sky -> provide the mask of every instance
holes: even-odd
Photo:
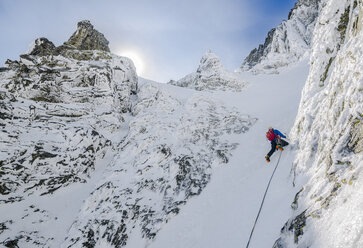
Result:
[[[237,69],[252,49],[263,43],[268,31],[278,25],[285,19],[297,0],[102,0],[0,0],[0,67],[8,59],[15,60],[19,59],[19,55],[27,52],[31,43],[37,38],[46,37],[57,46],[68,40],[77,27],[77,22],[89,19],[96,29],[105,35],[109,42],[111,52],[116,54],[129,56],[134,60],[139,76],[156,81],[165,83],[171,79],[177,80],[190,73],[196,71],[202,56],[210,50],[220,57],[223,65],[230,70]]]

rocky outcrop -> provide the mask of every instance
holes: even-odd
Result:
[[[253,50],[251,52],[245,59],[241,67],[242,70],[250,70],[256,73],[260,73],[264,72],[271,73],[276,73],[278,68],[283,67],[298,61],[307,56],[311,48],[312,33],[318,16],[320,0],[299,0],[289,14],[287,21],[283,21],[278,27],[274,28],[269,31],[264,44]]]
[[[54,44],[46,38],[39,38],[35,40],[34,43],[28,53],[30,55],[42,56],[46,56],[52,54],[56,48]]]
[[[271,45],[273,38],[274,34],[276,30],[275,27],[268,32],[267,36],[263,45],[261,43],[258,48],[253,49],[247,57],[246,57],[242,66],[243,68],[250,69],[260,63],[263,57],[267,55],[271,50]]]
[[[241,91],[247,84],[244,80],[240,78],[235,74],[225,69],[222,65],[218,56],[211,52],[207,52],[200,60],[200,64],[196,72],[192,73],[177,81],[172,80],[168,83],[177,86],[191,88],[199,91],[206,90],[220,90],[224,91],[228,90],[235,91]]]
[[[137,86],[137,78],[134,66],[131,60],[104,52],[98,51],[91,51],[87,54],[92,62],[86,61],[80,61],[60,56],[21,56],[20,61],[7,61],[4,66],[10,70],[0,74],[1,83],[3,87],[16,96],[40,102],[51,103],[59,103],[63,102],[72,103],[80,103],[103,101],[110,101],[111,105],[121,112],[129,112],[131,107],[130,96],[136,94]]]
[[[41,56],[45,56],[52,55],[56,56],[61,55],[61,56],[75,59],[80,60],[90,60],[94,59],[92,56],[95,50],[96,51],[110,52],[108,45],[109,43],[102,33],[94,29],[93,25],[88,20],[84,20],[77,24],[77,29],[69,39],[69,40],[62,45],[56,48],[52,42],[45,38],[40,38],[36,39],[29,50],[26,55],[21,55],[24,56],[28,55]],[[110,58],[106,55],[101,58]],[[105,54],[100,52],[99,54]]]
[[[94,29],[93,25],[87,20],[86,20],[79,22],[77,25],[77,30],[64,45],[68,46],[72,46],[78,50],[98,50],[103,51],[110,52],[110,50],[108,46],[109,42],[108,41],[104,36],[103,34]]]

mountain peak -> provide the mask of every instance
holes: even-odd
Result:
[[[187,75],[181,79],[177,81],[172,80],[168,83],[173,85],[195,89],[200,91],[205,90],[240,91],[245,87],[247,83],[233,73],[225,69],[222,64],[219,57],[209,50],[201,59],[197,71]]]
[[[210,51],[209,51],[201,58],[199,68],[198,66],[197,72],[199,72],[207,70],[213,68],[218,68],[222,67],[220,59],[217,55]]]
[[[264,43],[253,49],[245,59],[241,67],[242,70],[251,70],[256,73],[260,73],[264,72],[271,73],[276,73],[278,68],[284,67],[290,64],[298,61],[304,58],[310,51],[314,27],[318,18],[319,6],[320,0],[298,0],[294,7],[291,10],[288,16],[288,21],[284,20],[280,25],[275,28],[271,29],[268,33]]]
[[[72,34],[68,41],[64,43],[65,45],[72,46],[79,50],[98,50],[110,52],[110,50],[108,46],[109,42],[104,36],[103,34],[96,30],[89,20],[85,20],[78,22],[76,32]]]
[[[77,23],[77,28],[80,29],[90,29],[88,30],[94,29],[94,27],[89,20],[83,20]]]

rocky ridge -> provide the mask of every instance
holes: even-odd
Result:
[[[71,46],[78,50],[98,50],[103,51],[110,52],[110,50],[108,46],[109,42],[108,41],[104,36],[103,34],[94,29],[93,25],[89,21],[85,20],[86,21],[82,21],[77,24],[77,31],[70,37],[68,41],[63,44],[66,46]]]
[[[109,43],[103,34],[94,29],[93,25],[87,19],[78,23],[76,32],[74,32],[67,42],[62,45],[57,47],[50,41],[46,37],[39,38],[34,41],[26,55],[23,55],[23,57],[27,55],[45,56],[50,55],[56,56],[61,55],[62,57],[71,58],[78,60],[92,60],[96,59],[90,51],[110,52],[108,45]]]
[[[296,62],[309,55],[314,28],[318,17],[320,0],[299,0],[290,12],[288,16],[288,20],[282,22],[278,27],[274,28],[269,31],[264,43],[250,52],[250,53],[245,59],[241,67],[242,71],[250,70],[255,73],[278,73],[278,68],[284,67],[292,63]]]

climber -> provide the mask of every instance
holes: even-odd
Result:
[[[266,137],[271,143],[271,149],[267,155],[265,157],[266,161],[270,163],[270,159],[271,155],[275,152],[275,150],[279,149],[283,152],[283,148],[281,147],[287,146],[289,143],[282,139],[280,138],[286,138],[286,136],[276,129],[271,128],[273,127],[268,127],[268,131],[266,133]]]

